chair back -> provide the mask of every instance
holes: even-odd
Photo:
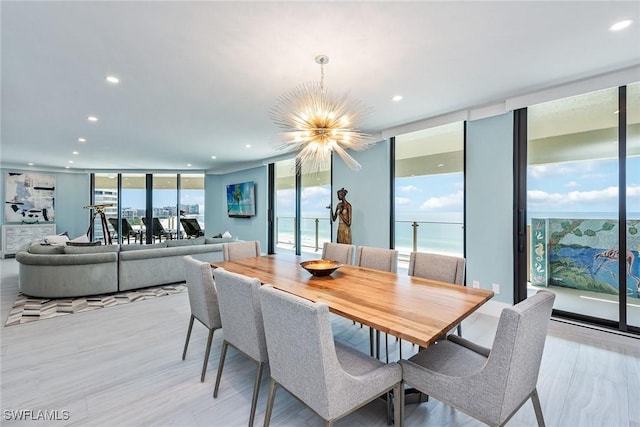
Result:
[[[261,255],[260,246],[260,241],[247,241],[245,242],[235,242],[223,243],[223,257],[224,261],[231,261],[237,259],[245,258],[256,257]]]
[[[463,258],[429,253],[411,252],[410,256],[408,272],[409,275],[423,278],[462,285],[464,284],[465,274],[465,259]]]
[[[209,263],[199,261],[190,256],[184,256],[183,258],[187,288],[191,312],[197,319],[211,329],[216,329],[221,327],[221,321],[218,303],[218,298],[212,273],[211,267]]]
[[[355,265],[378,270],[392,272],[397,272],[397,268],[398,250],[361,246],[359,246],[356,252]]]
[[[260,294],[267,347],[269,358],[271,377],[300,400],[323,417],[327,417],[331,406],[336,397],[331,391],[343,371],[337,357],[330,321],[328,306],[322,303],[316,303],[276,289],[269,285],[265,285],[260,288]]]
[[[325,242],[323,246],[322,259],[331,260],[339,262],[344,264],[353,265],[353,260],[355,249],[355,245],[338,243],[329,242]]]
[[[126,218],[121,218],[122,222],[122,231],[123,235],[127,235],[134,234],[135,232],[130,224]]]
[[[227,271],[221,268],[213,270],[218,296],[219,305],[225,340],[236,348],[255,360],[262,362],[268,361],[260,300],[258,292],[261,286],[260,280],[253,278]]]
[[[116,233],[119,233],[118,221],[117,218],[108,218],[108,221],[111,226],[112,226]]]
[[[518,408],[536,388],[540,366],[555,294],[548,291],[539,291],[538,293],[511,307],[503,309],[499,321],[493,345],[483,374],[487,376],[490,380],[486,382],[486,395],[495,398],[495,405],[491,405],[492,409],[501,413],[495,419],[504,420]]]
[[[184,230],[188,237],[196,237],[203,236],[204,234],[196,218],[180,218],[180,222]]]
[[[156,236],[160,236],[164,234],[165,230],[162,224],[159,219],[160,218],[154,217],[152,219],[152,234]]]

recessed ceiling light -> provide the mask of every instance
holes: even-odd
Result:
[[[75,162],[73,160],[69,160],[68,163],[72,164]]]
[[[111,75],[108,76],[107,75],[105,79],[110,83],[114,84],[118,84],[120,80],[119,79],[118,77]]]
[[[73,155],[77,155],[80,153],[77,151],[73,151],[72,153]]]
[[[71,167],[69,166],[65,166],[66,169],[69,169]]]
[[[391,99],[395,102],[398,102],[402,100],[403,98],[403,96],[401,95],[396,95]]]
[[[632,20],[624,20],[616,23],[612,25],[609,29],[609,31],[619,31],[624,29],[630,26],[632,22]]]
[[[613,114],[619,114],[619,110],[616,110],[616,112],[615,110]]]
[[[188,165],[187,163],[187,167],[191,167],[193,165],[189,163]]]
[[[442,164],[438,164],[437,167],[442,167],[445,165],[441,163]]]
[[[217,159],[217,156],[213,155],[210,157],[213,159]]]
[[[98,120],[99,119],[95,116],[89,116],[88,115],[87,120],[93,122],[97,122]]]
[[[251,144],[246,144],[245,147],[247,148],[251,148]]]
[[[82,143],[86,142],[86,139],[82,137],[80,137],[79,139],[78,137],[78,142]]]
[[[28,164],[29,166],[33,166],[35,164],[33,162],[29,162]]]

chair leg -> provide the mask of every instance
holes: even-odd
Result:
[[[388,365],[389,361],[389,357],[388,350],[389,352],[388,345],[388,334],[385,333],[385,350],[386,362]]]
[[[209,332],[205,354],[202,372],[201,377],[201,382],[204,382],[210,352],[213,336],[215,330],[210,328]]]
[[[264,363],[262,362],[257,362],[258,364],[256,377],[255,381],[253,394],[249,422],[249,427],[253,426],[258,397]]]
[[[531,395],[531,397],[538,424],[539,427],[545,427],[544,419],[543,417],[542,410],[538,394],[537,393],[537,389],[534,389],[534,390]]]
[[[370,327],[369,326],[370,344],[370,356],[373,357],[374,357],[374,332],[372,328]]]
[[[462,337],[462,331],[461,324],[458,324],[457,328],[457,332],[458,336]]]
[[[271,379],[268,397],[265,414],[264,423],[264,427],[269,427],[273,406],[275,398],[276,388],[277,384],[275,380]]]
[[[220,358],[218,368],[216,380],[214,388],[213,397],[213,398],[217,398],[218,391],[221,377],[226,356],[228,345],[227,341],[225,340],[224,340],[222,345]]]
[[[400,383],[394,387],[394,427],[402,427],[404,420],[404,388],[403,383]]]
[[[189,323],[188,330],[186,338],[182,356],[182,360],[185,360],[188,345],[190,338],[195,317],[193,316],[195,315],[191,315]]]

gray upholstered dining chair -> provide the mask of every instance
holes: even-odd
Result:
[[[246,241],[244,242],[235,242],[223,243],[223,257],[224,261],[231,261],[237,259],[256,257],[261,255],[260,245],[260,241]]]
[[[464,285],[465,275],[465,258],[437,254],[417,252],[411,252],[408,271],[408,275],[460,285]],[[457,334],[462,337],[462,332],[461,323],[457,327]]]
[[[263,368],[268,360],[260,302],[258,291],[261,285],[260,280],[217,268],[213,272],[217,288],[224,337],[214,390],[213,397],[217,398],[221,378],[228,347],[233,347],[257,363],[257,371],[254,386],[248,426],[253,425]]]
[[[355,245],[338,243],[329,242],[325,242],[323,246],[322,259],[337,261],[344,264],[352,265],[354,261],[353,261],[355,249]]]
[[[188,329],[182,356],[182,360],[185,360],[186,355],[194,321],[195,318],[206,327],[209,331],[203,366],[201,376],[201,382],[204,382],[214,331],[222,327],[218,303],[218,298],[210,264],[206,262],[199,261],[190,256],[183,256],[188,296],[190,305],[191,313]]]
[[[397,272],[398,250],[380,248],[363,246],[358,246],[355,259],[354,265],[384,271],[393,272]]]
[[[401,369],[397,363],[385,364],[354,349],[334,342],[328,307],[325,303],[316,303],[276,289],[266,284],[259,290],[262,309],[271,376],[264,426],[269,426],[277,385],[281,386],[325,420],[325,426],[332,426],[335,421],[361,407],[391,390],[398,401],[394,404],[394,419],[396,427],[402,425],[403,394],[401,390]],[[391,406],[391,397],[387,393],[387,403]]]
[[[503,309],[491,349],[482,347],[456,335],[450,335],[444,340],[423,350],[408,360],[401,360],[404,383],[489,425],[502,426],[531,398],[539,427],[544,425],[543,415],[536,387],[548,326],[555,295],[548,291],[541,291],[512,307]]]
[[[357,248],[354,265],[389,272],[397,272],[398,250],[380,248],[363,246]],[[374,344],[373,329],[369,328],[370,338],[370,354],[374,356]],[[376,331],[376,337],[375,342],[377,343],[375,355],[379,358],[379,331]],[[388,363],[388,335],[385,333],[385,352]]]

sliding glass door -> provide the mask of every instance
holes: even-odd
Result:
[[[627,308],[626,312],[627,324],[632,327],[640,328],[640,214],[640,83],[635,83],[626,87],[626,186],[626,210],[627,214],[626,243],[627,254],[626,258],[628,267],[627,276]]]
[[[627,323],[638,326],[638,277],[640,241],[639,225],[640,151],[638,147],[637,84],[626,88],[613,88],[527,107],[527,197],[526,201],[529,257],[527,280],[529,295],[542,287],[556,293],[555,309],[558,314],[626,329]]]

